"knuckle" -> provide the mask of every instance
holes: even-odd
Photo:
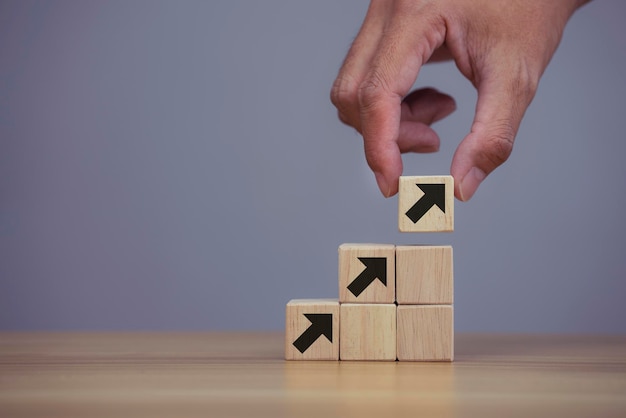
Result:
[[[379,73],[374,71],[361,83],[358,89],[358,102],[360,107],[364,112],[375,106],[378,102],[382,100],[386,94],[386,85]]]
[[[508,122],[502,122],[496,124],[490,131],[489,135],[485,141],[485,146],[484,157],[495,167],[496,167],[504,163],[512,153],[515,135],[515,131]]]
[[[334,106],[341,110],[353,105],[357,102],[357,89],[356,84],[344,76],[339,76],[335,81],[331,89],[330,99]]]
[[[356,84],[348,78],[344,76],[339,76],[333,84],[330,94],[330,100],[337,110],[337,114],[341,122],[348,125],[352,125],[356,127],[355,122],[351,116],[358,112],[357,108],[358,104],[358,91]]]
[[[340,121],[344,124],[353,128],[358,132],[360,132],[360,124],[358,120],[350,113],[339,110],[337,112],[337,116]]]

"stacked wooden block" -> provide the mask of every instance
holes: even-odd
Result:
[[[452,361],[454,353],[453,298],[453,254],[450,246],[373,244],[341,244],[339,248],[339,299],[309,299],[291,300],[286,306],[286,325],[285,356],[286,360],[351,360]],[[400,177],[399,192],[399,231],[404,232],[453,232],[453,180],[451,176]]]

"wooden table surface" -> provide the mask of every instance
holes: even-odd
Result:
[[[287,362],[283,360],[283,335],[278,333],[0,333],[0,417],[98,417],[102,416],[155,417],[350,417],[452,417],[456,416],[507,417],[565,416],[570,417],[626,417],[626,337],[495,335],[456,335],[456,361],[452,363],[358,362]]]

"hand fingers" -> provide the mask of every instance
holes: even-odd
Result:
[[[507,160],[513,148],[513,143],[523,116],[535,93],[538,80],[530,77],[531,72],[520,62],[505,64],[498,61],[499,71],[484,71],[482,80],[477,84],[478,98],[475,116],[470,133],[463,140],[458,147],[452,160],[451,173],[455,179],[455,196],[460,200],[465,201],[470,199],[486,176]]]
[[[432,88],[424,88],[411,92],[408,96],[403,99],[401,111],[401,116],[402,120],[407,120],[423,122],[429,125],[444,118],[453,112],[456,108],[456,104],[453,98]]]
[[[394,1],[372,1],[362,28],[348,54],[331,91],[331,100],[337,108],[340,119],[358,130],[363,136],[366,159],[376,178],[380,189],[386,197],[397,193],[398,179],[402,171],[401,152],[412,151],[428,152],[438,149],[439,137],[426,125],[447,113],[445,100],[432,98],[437,95],[423,93],[403,100],[413,84],[421,66],[443,42],[446,28],[443,20],[434,16],[432,11],[421,2],[398,0]],[[435,103],[421,109],[414,104],[429,98]]]
[[[400,129],[398,139],[398,146],[401,153],[412,152],[417,152],[421,153],[438,151],[439,147],[439,136],[428,126],[431,124],[447,116],[455,110],[456,106],[453,98],[434,89],[430,88],[426,88],[412,92],[403,100],[401,108],[401,116]]]
[[[389,14],[389,8],[382,2],[372,0],[362,26],[345,59],[331,90],[331,101],[337,109],[339,119],[344,123],[353,127],[360,132],[360,115],[358,107],[358,93],[359,87],[369,68],[369,64],[375,53]]]
[[[424,88],[411,93],[401,102],[399,127],[395,144],[388,141],[388,149],[383,149],[382,151],[393,158],[390,168],[400,170],[391,173],[392,176],[400,176],[402,169],[401,159],[399,163],[395,158],[399,158],[399,153],[414,152],[425,153],[438,151],[440,142],[439,136],[429,125],[447,116],[457,108],[453,98],[432,88]],[[366,157],[375,159],[381,152],[380,148],[372,150],[367,148],[367,145],[373,142],[377,145],[382,145],[375,141],[366,141]],[[380,178],[381,174],[375,171],[378,184],[386,180]],[[371,166],[378,162],[368,160]],[[388,113],[394,113],[391,108]],[[380,113],[384,115],[385,111]]]
[[[399,177],[402,171],[399,140],[405,149],[411,149],[412,145],[406,145],[407,139],[419,132],[404,126],[401,133],[407,135],[400,141],[401,126],[401,108],[402,100],[414,83],[422,64],[428,60],[434,50],[442,44],[445,34],[445,26],[443,22],[424,15],[422,10],[411,10],[412,2],[400,2],[392,16],[385,32],[385,37],[380,40],[376,53],[370,62],[370,68],[359,88],[358,102],[360,113],[361,132],[363,136],[367,162],[374,173],[381,192],[387,197],[397,193]],[[416,17],[422,18],[422,24],[416,24]]]

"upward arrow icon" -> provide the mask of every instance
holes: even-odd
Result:
[[[303,354],[317,339],[323,335],[332,343],[332,337],[333,327],[332,314],[315,314],[312,313],[303,315],[312,323],[292,344]]]
[[[384,257],[357,257],[366,268],[348,285],[348,289],[354,296],[358,297],[377,277],[383,285],[387,286],[387,259]]]
[[[435,205],[445,214],[445,184],[416,184],[425,194],[406,212],[406,216],[415,224]]]

